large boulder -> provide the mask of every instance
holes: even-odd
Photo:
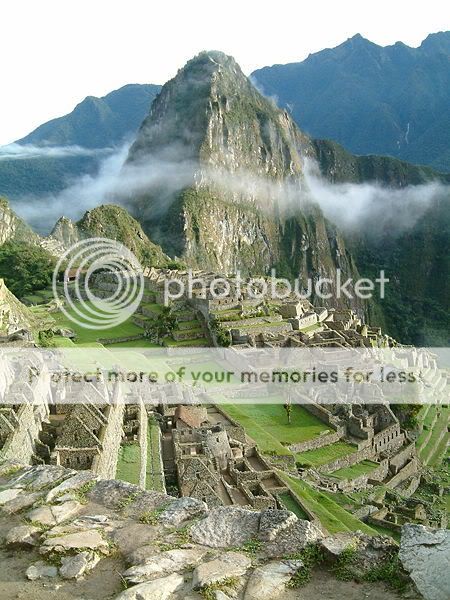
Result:
[[[87,550],[95,551],[104,554],[108,554],[110,549],[108,542],[105,540],[100,531],[93,529],[89,530],[83,530],[71,533],[47,537],[41,547],[41,552],[45,554],[53,552],[64,554],[81,552]]]
[[[246,574],[251,565],[251,560],[244,554],[236,552],[228,552],[215,559],[201,564],[194,570],[192,583],[193,589],[200,589],[217,583],[229,578],[238,578]]]
[[[186,497],[175,499],[160,515],[159,520],[160,523],[168,527],[178,527],[183,523],[191,520],[195,518],[204,517],[208,511],[207,504],[197,499]]]
[[[402,527],[399,557],[404,568],[408,573],[425,600],[448,600],[450,596],[450,531],[445,529],[432,529],[421,525],[407,524]]]
[[[290,527],[299,520],[293,512],[285,510],[280,510],[268,509],[261,512],[259,531],[258,537],[260,541],[268,542],[274,540],[280,532]]]
[[[167,577],[158,579],[153,581],[134,586],[126,590],[117,596],[115,600],[167,600],[179,589],[183,586],[184,582],[183,576],[177,574],[173,574]]]
[[[77,580],[93,569],[101,558],[92,551],[84,551],[74,556],[63,557],[61,561],[61,565],[59,569],[60,576],[65,579],[73,579]]]
[[[37,545],[40,532],[39,528],[29,525],[22,525],[20,526],[16,526],[9,530],[5,538],[5,545],[11,548],[28,548]]]
[[[166,574],[178,573],[186,569],[191,569],[197,566],[207,551],[197,548],[191,549],[176,549],[163,552],[148,558],[144,564],[133,566],[124,573],[124,577],[129,583],[136,584],[160,578]]]
[[[43,561],[39,561],[29,566],[26,572],[26,576],[28,580],[34,581],[38,579],[52,578],[57,577],[58,573],[57,567],[49,564]]]
[[[323,538],[322,532],[314,523],[304,520],[296,520],[287,527],[278,529],[277,534],[265,543],[263,549],[264,553],[269,557],[281,557],[298,552],[306,547],[309,543],[314,543]]]
[[[8,501],[1,507],[3,512],[10,514],[14,514],[22,511],[32,507],[34,504],[42,499],[45,493],[46,492],[34,492],[29,494],[25,493],[21,493],[14,498]]]
[[[164,506],[173,501],[173,497],[167,495],[159,492],[149,490],[145,491],[135,485],[126,482],[115,480],[102,480],[97,482],[87,494],[87,498],[91,501],[114,510],[122,510],[125,515],[132,518],[139,517],[143,514]]]
[[[257,568],[252,574],[245,590],[244,600],[274,600],[283,597],[286,591],[286,585],[292,577],[303,565],[302,561],[292,561],[287,560],[280,562],[273,562]]]
[[[134,552],[161,538],[161,532],[157,527],[151,526],[141,523],[137,523],[130,521],[132,522],[126,522],[125,526],[115,529],[111,532],[111,536],[114,542],[117,546],[120,552],[128,558],[133,555]],[[130,561],[134,564],[138,564],[136,562]]]
[[[11,486],[17,486],[26,487],[28,491],[37,491],[55,485],[76,474],[76,470],[71,470],[60,466],[52,465],[39,465],[39,466],[28,468],[18,473],[17,476],[12,479],[10,483]]]
[[[0,491],[0,506],[2,506],[8,503],[13,500],[14,500],[23,493],[23,489],[21,488],[11,488]]]
[[[49,505],[42,505],[30,511],[27,515],[28,520],[34,523],[38,523],[45,526],[53,527],[70,519],[80,512],[83,507],[81,503],[72,500],[55,506]]]
[[[79,472],[75,475],[64,481],[49,491],[46,497],[46,501],[50,502],[59,496],[66,492],[77,490],[81,489],[88,484],[92,483],[93,484],[97,479],[95,475],[92,471],[85,470]]]
[[[195,524],[191,529],[191,536],[193,541],[200,544],[215,548],[228,548],[240,546],[251,539],[256,539],[258,535],[260,522],[260,513],[238,507],[220,507],[210,511],[206,518]]]

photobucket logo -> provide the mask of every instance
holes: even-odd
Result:
[[[302,299],[321,299],[325,300],[346,298],[351,300],[357,298],[364,300],[372,298],[376,289],[379,298],[384,300],[386,284],[390,281],[385,276],[385,271],[381,270],[378,277],[374,279],[363,278],[355,279],[346,277],[338,267],[335,278],[321,277],[314,280],[310,278],[304,281],[297,277],[293,282],[285,278],[277,278],[275,269],[271,269],[271,277],[243,278],[239,271],[232,277],[218,277],[208,278],[204,276],[196,277],[190,269],[183,278],[167,278],[164,283],[164,302],[166,306],[173,300],[200,298],[215,300],[222,300],[226,298],[257,300],[285,300],[293,298]]]
[[[141,265],[133,253],[121,243],[107,238],[88,238],[73,245],[60,257],[53,274],[53,294],[65,316],[73,322],[87,329],[104,330],[120,325],[136,312],[141,302],[144,291],[144,280]],[[62,270],[64,270],[63,286],[60,281]]]

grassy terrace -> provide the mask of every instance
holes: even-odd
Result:
[[[309,520],[308,516],[299,504],[289,492],[285,492],[279,495],[281,500],[287,509],[292,512],[300,519],[305,520]]]
[[[252,399],[248,399],[248,404],[229,404],[222,407],[230,416],[244,426],[247,434],[256,442],[263,453],[279,455],[288,455],[292,453],[284,446],[309,440],[328,430],[327,426],[301,406],[292,405],[291,424],[287,422],[287,415],[282,403],[274,404],[254,404]],[[281,402],[279,397],[272,396],[273,401]]]
[[[205,347],[209,346],[208,341],[204,338],[189,339],[176,341],[176,340],[165,338],[164,341],[164,346],[169,347]]]
[[[268,322],[262,322],[258,324],[241,324],[237,327],[236,328],[244,330],[257,330],[262,328],[269,327],[284,326],[288,324],[286,321],[270,321]],[[226,323],[223,323],[224,326],[226,326]]]
[[[79,324],[69,319],[64,313],[60,312],[51,314],[57,326],[63,328],[72,329],[76,335],[75,344],[82,344],[92,342],[96,342],[100,339],[111,339],[139,335],[143,334],[143,330],[132,322],[132,317],[118,326],[103,330],[94,330],[83,327],[81,320]],[[76,319],[77,315],[75,309],[70,309],[66,311]],[[92,307],[92,303],[87,302],[86,305]]]
[[[137,442],[122,445],[119,450],[118,463],[116,473],[116,478],[139,486],[140,464],[141,466],[140,447]]]
[[[281,478],[301,499],[305,506],[318,517],[323,526],[332,534],[340,532],[351,532],[359,530],[370,535],[375,535],[378,533],[373,528],[365,524],[335,502],[330,497],[319,491],[312,488],[305,482],[289,476],[280,471],[278,473]]]
[[[372,461],[368,460],[364,460],[350,467],[340,469],[331,473],[332,476],[341,479],[346,479],[351,480],[363,475],[367,475],[376,469],[379,465]]]
[[[316,323],[309,326],[302,328],[300,328],[300,332],[305,333],[313,332],[314,331],[322,327],[322,324],[320,323]]]
[[[148,309],[157,314],[161,314],[163,311],[164,306],[160,304],[152,302],[143,302],[142,304],[141,302],[141,307]]]
[[[436,464],[440,459],[445,450],[446,445],[444,441],[439,439],[443,432],[447,430],[448,426],[450,410],[449,407],[442,407],[441,415],[438,417],[432,429],[430,438],[425,445],[422,435],[419,437],[418,444],[418,448],[419,458],[427,464]],[[436,406],[430,406],[429,413],[433,408],[436,412]],[[444,434],[444,439],[448,439],[448,434]],[[426,419],[428,419],[428,413]]]
[[[340,441],[328,446],[296,454],[296,461],[303,465],[317,467],[352,453],[356,452],[357,448],[343,441]]]
[[[424,411],[419,413],[419,418],[423,423],[423,430],[418,439],[416,445],[420,449],[424,442],[434,421],[436,414],[436,405],[427,405],[423,407]]]
[[[140,339],[131,341],[108,344],[108,348],[112,349],[121,348],[137,348],[135,349],[144,348],[160,348],[160,345],[153,342],[146,338],[142,338]]]

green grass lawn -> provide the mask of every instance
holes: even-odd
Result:
[[[286,509],[294,513],[299,519],[304,520],[309,520],[309,517],[300,505],[289,492],[285,492],[279,495],[279,496],[284,505]]]
[[[305,482],[287,475],[286,473],[279,471],[278,474],[283,481],[299,496],[306,507],[314,514],[315,514],[325,528],[332,534],[340,532],[356,531],[359,530],[370,535],[377,535],[376,531],[355,517],[323,493],[311,487]]]
[[[143,329],[134,324],[131,317],[121,324],[117,326],[104,330],[98,330],[88,329],[83,326],[82,322],[78,323],[74,322],[63,313],[60,312],[51,314],[57,326],[70,329],[74,331],[76,335],[75,344],[80,344],[96,342],[100,339],[111,339],[137,335],[143,334]],[[76,319],[78,318],[74,309],[69,309],[66,311]],[[92,303],[86,303],[87,305],[92,307]]]
[[[346,468],[343,468],[333,472],[331,475],[340,479],[347,479],[351,480],[363,475],[369,474],[379,466],[378,464],[372,461],[368,460],[363,460],[361,462]]]
[[[446,452],[446,450],[449,445],[450,438],[450,434],[448,433],[443,435],[443,437],[439,444],[436,445],[435,449],[432,453],[429,460],[428,464],[431,466],[436,466],[441,463]]]
[[[429,433],[430,428],[434,421],[436,413],[436,405],[426,405],[427,410],[422,414],[423,420],[423,430],[419,436],[416,443],[416,447],[420,450],[424,443]]]
[[[141,307],[142,307],[149,310],[154,314],[158,315],[162,313],[164,306],[156,303],[149,303],[143,302],[145,303],[141,303]]]
[[[164,338],[164,346],[167,347],[208,347],[209,344],[206,338],[201,338],[182,340],[178,341],[168,338]]]
[[[450,409],[447,407],[442,407],[441,415],[436,421],[432,429],[432,432],[429,440],[426,445],[422,444],[419,448],[419,456],[426,464],[433,459],[437,460],[435,457],[436,450],[438,450],[440,445],[439,438],[442,432],[447,429]]]
[[[317,467],[352,453],[356,452],[357,448],[343,441],[339,441],[339,442],[313,450],[296,454],[296,461],[303,465]]]
[[[282,404],[251,404],[252,400],[249,399],[249,404],[227,404],[222,407],[230,416],[244,426],[247,434],[257,443],[261,451],[268,454],[287,455],[292,453],[284,446],[312,439],[329,428],[300,405],[292,405],[291,424],[288,423],[286,412]],[[273,399],[280,400],[274,395]]]
[[[147,338],[142,338],[140,339],[131,341],[108,344],[107,347],[112,349],[121,348],[133,348],[137,350],[140,348],[161,348],[161,346],[151,341]]]
[[[140,467],[141,463],[140,450],[139,443],[135,443],[125,444],[120,447],[119,452],[116,474],[117,479],[137,485],[139,484]]]

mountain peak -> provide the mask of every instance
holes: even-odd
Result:
[[[422,43],[420,47],[421,48],[427,51],[436,52],[442,52],[446,54],[450,54],[450,31],[441,31],[435,33],[429,34]]]
[[[175,162],[204,162],[222,167],[233,165],[233,170],[240,167],[250,168],[256,161],[250,149],[264,148],[264,158],[272,152],[263,147],[274,142],[268,138],[269,121],[276,129],[284,114],[259,93],[244,74],[234,58],[218,51],[202,52],[187,62],[174,78],[165,84],[153,104],[150,113],[144,122],[130,151],[128,162],[144,162],[149,165],[149,157],[156,157],[160,160]],[[289,120],[282,126],[293,127],[293,123]]]
[[[184,68],[185,69],[194,64],[205,63],[211,62],[213,64],[221,66],[238,66],[237,63],[233,57],[224,53],[224,52],[216,50],[212,50],[208,51],[201,51],[201,52],[187,62]]]
[[[364,37],[359,33],[358,33],[353,36],[349,38],[340,45],[344,48],[356,49],[358,50],[365,47],[378,47],[378,45],[368,39]]]

